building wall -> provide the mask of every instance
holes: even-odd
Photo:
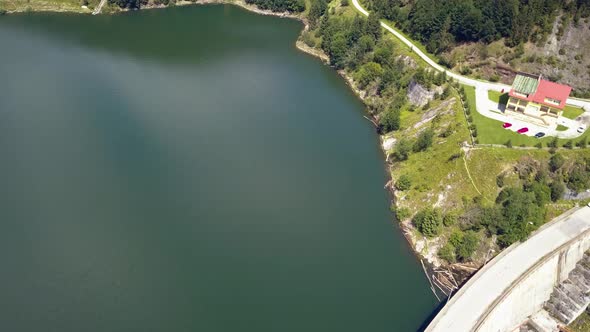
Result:
[[[512,331],[530,316],[540,310],[544,304],[549,299],[554,287],[567,278],[568,274],[574,269],[576,264],[590,248],[590,232],[585,232],[566,246],[559,249],[546,256],[533,267],[524,275],[519,278],[497,301],[484,317],[481,317],[473,331],[482,332],[495,332]]]

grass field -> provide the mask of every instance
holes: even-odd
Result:
[[[575,119],[584,113],[584,110],[581,108],[573,106],[567,105],[566,105],[562,116],[563,116],[570,119]]]
[[[437,119],[425,124],[417,129],[412,126],[420,121],[425,111],[420,109],[413,112],[407,111],[402,111],[402,130],[392,134],[398,139],[415,137],[419,132],[432,125],[437,133],[433,146],[425,151],[412,153],[408,160],[396,164],[392,170],[392,178],[396,179],[403,174],[410,177],[412,184],[411,189],[404,192],[404,199],[399,201],[398,204],[412,209],[414,212],[425,206],[432,205],[439,202],[441,208],[448,210],[462,209],[462,197],[472,198],[479,195],[471,183],[463,162],[462,158],[453,156],[460,156],[462,142],[469,140],[469,134],[459,99],[455,92],[455,103],[451,107],[442,108]],[[451,135],[447,137],[440,137],[440,133],[450,126],[453,130]],[[431,109],[440,106],[440,101],[432,101]]]
[[[539,139],[517,133],[511,130],[504,129],[502,126],[502,122],[492,119],[486,117],[477,112],[476,108],[475,91],[473,87],[468,86],[464,86],[473,122],[476,126],[478,135],[477,139],[480,144],[505,144],[510,140],[513,146],[534,146],[540,142],[546,147],[548,143],[552,141],[553,137],[546,137]],[[500,99],[500,93],[496,92],[490,92],[489,95],[490,99],[495,98]],[[578,141],[584,137],[590,138],[590,132],[588,130],[580,137],[573,140]],[[562,145],[570,140],[569,139],[558,139],[558,143]]]
[[[501,93],[497,91],[491,90],[489,90],[488,93],[488,98],[493,101],[500,104],[506,104],[508,100],[508,93]]]

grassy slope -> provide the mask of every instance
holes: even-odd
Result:
[[[453,125],[454,133],[447,138],[436,137],[433,146],[426,151],[411,154],[408,160],[400,163],[396,163],[392,169],[392,176],[395,180],[402,174],[408,175],[412,181],[412,188],[403,194],[403,199],[397,203],[416,211],[425,206],[431,206],[439,200],[439,194],[444,194],[443,207],[450,210],[461,209],[461,200],[463,196],[473,197],[478,195],[467,174],[462,158],[453,159],[450,157],[461,152],[460,144],[469,139],[469,133],[461,108],[458,95],[454,95],[455,102],[449,112],[417,129],[413,128],[414,124],[421,120],[424,111],[410,112],[405,110],[402,115],[402,126],[404,130],[395,132],[392,136],[398,139],[405,137],[414,137],[422,130],[432,125],[438,134],[448,126]],[[431,107],[437,107],[440,101],[431,103]]]

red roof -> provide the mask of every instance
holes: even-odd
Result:
[[[510,96],[525,100],[530,101],[548,106],[557,108],[562,109],[565,107],[566,101],[572,89],[570,86],[564,85],[541,79],[539,82],[537,89],[534,93],[529,95],[528,98],[520,95],[516,95],[514,90],[512,87],[509,93]],[[559,105],[545,101],[546,98],[550,98],[559,101]]]

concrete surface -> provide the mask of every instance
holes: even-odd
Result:
[[[445,306],[438,314],[425,331],[430,332],[447,332],[488,331],[492,332],[511,331],[533,314],[541,310],[544,302],[548,300],[555,286],[566,278],[577,262],[590,247],[590,208],[585,206],[570,211],[544,226],[523,243],[516,244],[506,249],[474,275]]]

